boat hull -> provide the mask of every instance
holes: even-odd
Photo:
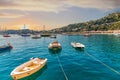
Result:
[[[23,34],[20,36],[25,37],[29,37],[31,35],[29,34]]]
[[[78,50],[84,50],[84,46],[85,47],[83,44],[79,43],[71,42],[72,47]]]
[[[53,43],[50,43],[48,47],[49,51],[49,52],[53,53],[57,53],[61,52],[62,48],[60,43],[56,42],[51,42]]]
[[[38,39],[42,37],[40,37],[32,37],[32,39]]]
[[[9,36],[2,36],[5,37],[11,37]]]
[[[50,47],[49,50],[52,51],[61,51],[62,48],[60,47]]]
[[[51,35],[49,34],[41,34],[41,37],[49,37]]]
[[[84,51],[84,47],[73,47],[77,50],[79,50]]]
[[[46,62],[45,62],[38,67],[32,70],[28,71],[24,73],[18,74],[13,74],[11,73],[12,78],[15,80],[17,80],[31,75],[38,71],[46,65]]]
[[[55,48],[57,49],[52,48],[48,50],[50,51],[49,52],[52,54],[57,54],[61,52],[62,48]]]
[[[7,46],[3,48],[0,48],[0,52],[6,51],[7,50],[11,50],[12,48],[12,46]]]
[[[8,34],[4,34],[3,37],[12,37]]]
[[[54,44],[54,42],[52,43],[50,43],[48,47],[50,50],[58,50],[62,49],[61,44],[59,43],[55,44],[57,43]]]

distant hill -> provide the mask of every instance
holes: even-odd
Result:
[[[91,31],[103,31],[112,30],[116,30],[120,29],[120,12],[115,12],[117,13],[113,13],[106,16],[97,20],[93,20],[86,22],[80,23],[70,24],[61,28],[59,28],[51,30],[51,32],[76,32]]]

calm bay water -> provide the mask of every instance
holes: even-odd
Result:
[[[47,65],[41,70],[35,74],[24,79],[21,80],[66,80],[62,71],[60,65],[61,64],[68,79],[69,80],[120,80],[120,73],[119,75],[120,69],[120,37],[119,37],[112,35],[93,35],[89,37],[85,37],[81,35],[75,35],[71,36],[63,35],[57,35],[57,38],[55,39],[48,38],[34,39],[29,38],[31,37],[26,37],[26,38],[19,36],[15,35],[11,35],[13,36],[9,38],[2,38],[4,37],[0,36],[0,44],[6,44],[6,42],[10,42],[13,46],[14,47],[11,51],[0,53],[0,80],[12,80],[11,76],[10,75],[11,72],[14,68],[27,61],[32,57],[37,57],[48,58]],[[50,42],[56,41],[56,40],[60,42],[62,46],[62,51],[58,54],[51,54],[48,49],[48,46]],[[79,51],[72,48],[70,44],[73,40],[74,41],[82,43],[86,46],[84,51]],[[99,60],[103,63],[101,63],[98,61],[96,60]],[[58,60],[58,58],[60,60],[60,64]]]

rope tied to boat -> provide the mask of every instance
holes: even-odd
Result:
[[[119,75],[120,75],[120,72],[109,66],[98,59],[94,56],[86,52],[84,53],[86,54],[90,57],[97,61],[109,69]]]
[[[58,56],[57,54],[57,56],[58,62],[62,71],[64,76],[66,80],[68,80],[68,78],[63,68],[60,60]]]

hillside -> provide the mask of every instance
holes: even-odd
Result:
[[[117,13],[113,13],[106,16],[97,20],[90,21],[81,23],[71,24],[68,25],[61,28],[59,28],[51,30],[53,32],[75,32],[90,31],[103,31],[112,30],[116,30],[120,29],[120,12],[115,12]]]

